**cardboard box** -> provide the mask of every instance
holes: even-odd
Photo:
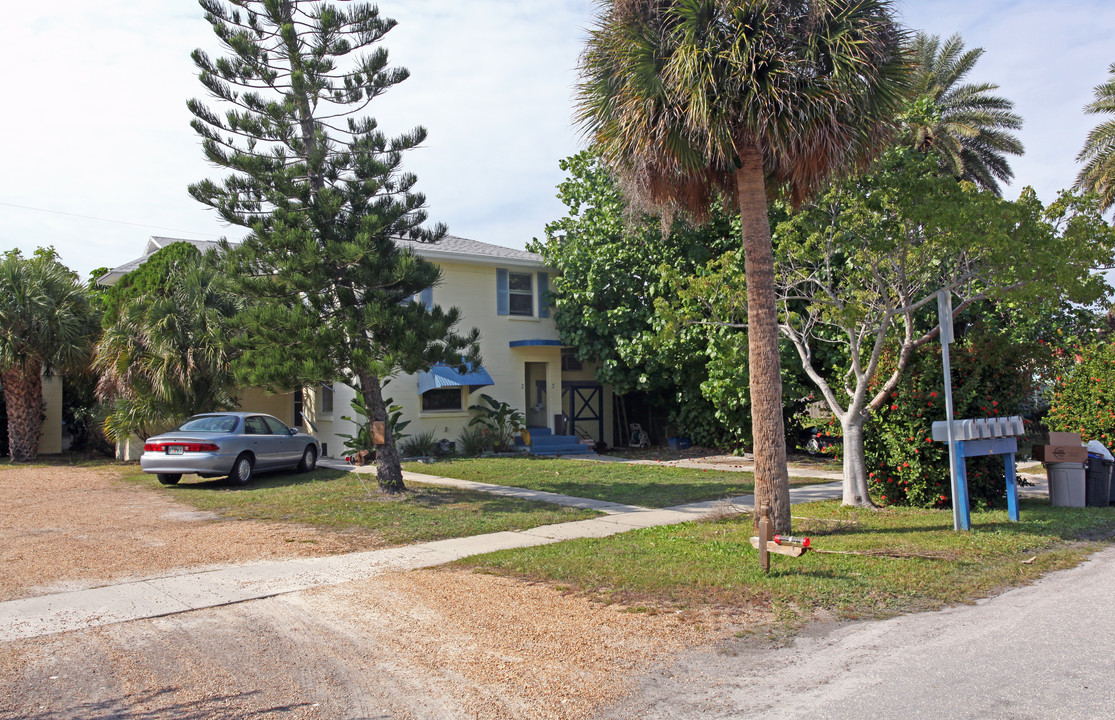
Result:
[[[1079,446],[1083,444],[1079,433],[1055,432],[1048,432],[1048,437],[1045,444],[1049,446]]]
[[[1080,445],[1034,445],[1032,451],[1033,459],[1046,463],[1076,462],[1083,463],[1088,460],[1087,449]]]

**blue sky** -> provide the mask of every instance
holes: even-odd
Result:
[[[204,97],[188,55],[196,47],[218,50],[198,7],[188,0],[55,0],[6,8],[7,38],[0,50],[8,101],[0,119],[0,137],[6,138],[4,171],[0,173],[0,250],[54,245],[65,263],[84,274],[96,267],[120,264],[137,256],[149,235],[208,238],[241,236],[241,229],[226,227],[185,192],[188,183],[222,174],[204,162],[185,107],[188,97]],[[561,177],[557,161],[581,149],[581,139],[570,123],[574,68],[594,9],[591,0],[528,3],[512,0],[382,0],[380,10],[400,23],[384,40],[394,62],[410,69],[412,77],[377,100],[370,111],[388,132],[401,132],[421,123],[429,130],[429,141],[405,162],[428,197],[431,220],[446,222],[453,234],[520,249],[563,211],[554,190]],[[1081,110],[1115,58],[1109,39],[1115,27],[1115,4],[1107,0],[899,0],[898,9],[906,25],[944,36],[960,32],[967,46],[987,51],[969,80],[996,82],[1026,122],[1021,134],[1027,155],[1012,162],[1017,180],[1004,193],[1011,198],[1030,184],[1047,203],[1073,182],[1078,168],[1074,159],[1087,133],[1098,121]]]

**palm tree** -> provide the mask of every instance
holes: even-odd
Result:
[[[8,251],[0,262],[0,378],[5,398],[8,423],[9,453],[12,461],[25,462],[36,458],[42,423],[42,374],[78,368],[88,362],[90,350],[98,328],[97,316],[90,301],[88,291],[76,274],[60,263],[53,249],[38,249],[31,258],[25,258],[18,250]]]
[[[915,67],[911,89],[912,103],[903,117],[904,142],[922,152],[935,150],[945,170],[961,179],[970,181],[1001,195],[998,181],[1009,181],[1014,177],[1006,155],[1021,156],[1024,146],[1011,131],[1021,129],[1022,119],[1013,112],[1013,102],[992,94],[1000,86],[990,83],[971,84],[961,82],[984,53],[982,48],[965,51],[962,38],[956,33],[942,44],[938,35],[918,33],[910,47]]]
[[[1083,149],[1076,158],[1078,162],[1084,162],[1085,166],[1078,175],[1075,186],[1096,192],[1100,197],[1103,209],[1106,210],[1115,204],[1115,119],[1110,119],[1101,123],[1089,133]],[[1097,86],[1094,92],[1095,100],[1084,108],[1086,113],[1115,115],[1115,62],[1108,67],[1109,77],[1108,81]]]
[[[782,190],[799,203],[837,170],[865,162],[887,142],[893,119],[905,98],[907,65],[900,49],[905,36],[894,21],[891,0],[613,0],[603,5],[581,60],[577,118],[634,199],[663,211],[688,210],[703,218],[719,192],[735,201],[741,220],[747,290],[750,386],[755,449],[756,505],[770,505],[778,531],[789,531],[790,517],[771,236],[767,210],[768,195]]]
[[[97,347],[93,366],[102,373],[97,395],[113,404],[104,424],[107,437],[119,442],[134,434],[144,438],[191,414],[224,409],[234,405],[234,379],[231,367],[232,351],[228,330],[229,321],[240,305],[225,287],[217,270],[207,261],[195,266],[175,266],[162,286],[129,302],[105,332]]]

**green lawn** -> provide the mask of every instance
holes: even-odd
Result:
[[[406,463],[404,469],[419,473],[530,489],[632,505],[656,508],[747,494],[753,492],[753,477],[750,473],[717,471],[597,461],[524,457],[520,458],[488,458],[455,460],[430,464]]]
[[[160,486],[152,475],[144,474],[136,468],[129,468],[124,479],[160,490],[175,500],[227,517],[296,523],[331,529],[372,531],[394,545],[532,528],[549,524],[592,518],[600,513],[482,493],[408,483],[411,492],[395,497],[381,495],[376,489],[374,476],[364,476],[370,492],[366,491],[355,474],[319,468],[310,474],[281,472],[257,475],[247,486],[230,486],[225,479],[207,480],[187,475],[178,486]]]
[[[471,558],[459,562],[488,571],[558,584],[606,600],[638,605],[682,607],[698,604],[770,606],[785,617],[806,617],[820,607],[843,617],[879,616],[933,608],[986,595],[1001,588],[1028,582],[1047,572],[1073,566],[1115,532],[1115,510],[1052,508],[1044,500],[1023,500],[1021,523],[1008,523],[1005,510],[973,513],[973,533],[954,533],[950,511],[891,509],[876,512],[852,510],[833,501],[794,506],[794,516],[811,518],[795,521],[794,533],[809,535],[818,550],[868,554],[834,554],[811,552],[798,559],[772,555],[770,575],[764,575],[758,568],[758,553],[750,546],[751,518],[747,516],[634,531],[601,539],[586,539]]]

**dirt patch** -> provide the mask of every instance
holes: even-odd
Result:
[[[77,467],[8,467],[0,472],[0,601],[161,574],[180,569],[274,558],[317,556],[380,547],[385,544],[371,533],[328,533],[301,526],[241,520],[226,520],[173,501],[150,489],[123,483],[115,470]]]
[[[592,717],[599,709],[620,699],[649,669],[669,662],[675,653],[707,643],[722,620],[712,614],[632,612],[622,606],[604,605],[546,587],[462,570],[409,572],[237,605],[0,646],[0,718],[9,712],[47,719],[130,717],[191,718],[332,718],[577,720]]]

